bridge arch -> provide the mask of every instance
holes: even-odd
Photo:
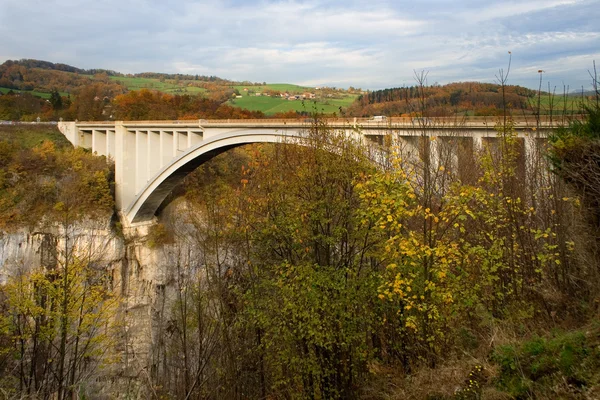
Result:
[[[286,132],[275,132],[271,130],[258,131],[254,130],[241,130],[217,135],[203,141],[183,154],[177,159],[156,174],[135,197],[130,206],[124,210],[124,215],[132,224],[151,220],[160,206],[171,192],[187,175],[206,162],[220,154],[239,146],[255,143],[281,143],[300,144],[307,137],[298,131]]]

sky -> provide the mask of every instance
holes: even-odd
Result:
[[[542,71],[543,86],[561,93],[566,85],[572,90],[591,87],[590,72],[596,59],[600,73],[600,0],[521,0],[517,1],[477,0],[450,1],[444,0],[367,0],[284,0],[214,0],[0,0],[0,61],[30,58],[72,65],[81,68],[103,68],[125,73],[156,72],[213,75],[227,79],[260,82],[375,89],[413,85],[416,73],[427,72],[427,84],[466,81],[496,82],[501,72],[508,73],[508,83],[537,89]]]

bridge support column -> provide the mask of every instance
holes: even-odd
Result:
[[[441,138],[433,135],[428,138],[428,143],[424,144],[429,147],[429,159],[430,169],[435,175],[442,164],[441,161],[442,152],[441,151],[444,144]]]
[[[546,156],[548,143],[546,139],[533,135],[524,138],[525,178],[532,195],[536,194],[541,187],[552,185],[552,173]]]
[[[79,141],[79,146],[83,147],[87,149],[92,149],[93,152],[93,130],[83,130],[79,129],[78,131]]]
[[[161,158],[161,153],[160,132],[148,130],[147,135],[148,142],[147,143],[147,170],[148,172],[147,179],[151,178],[160,170]]]
[[[175,131],[173,131],[172,134],[173,138],[172,145],[172,157],[176,159],[179,153],[179,132]]]
[[[148,178],[148,131],[135,130],[135,142],[136,140],[135,148],[136,158],[135,185],[135,192],[138,193],[146,185]]]
[[[108,156],[114,159],[115,157],[115,131],[114,129],[110,129],[106,131],[106,146],[107,156]]]
[[[480,135],[474,135],[472,138],[473,146],[473,150],[474,154],[476,154],[480,153],[483,149],[483,137]]]
[[[108,156],[107,145],[107,132],[95,129],[92,132],[92,152],[102,156]]]
[[[189,130],[191,131],[188,131],[188,141],[189,145],[188,148],[190,148],[194,147],[200,143],[201,143],[203,139],[203,135],[202,132],[198,132]]]
[[[466,183],[468,182],[472,183],[475,181],[478,170],[474,155],[475,150],[474,147],[475,146],[473,138],[461,136],[443,136],[438,138],[437,149],[438,167],[443,166],[446,171]]]
[[[474,184],[477,180],[479,172],[479,168],[475,158],[476,153],[474,139],[470,137],[460,137],[457,148],[457,173],[460,180],[465,183]]]
[[[115,199],[117,210],[123,210],[133,201],[136,191],[134,190],[136,186],[135,179],[136,153],[130,149],[135,149],[136,141],[136,137],[135,133],[131,132],[123,125],[122,121],[115,122]]]
[[[419,159],[419,154],[418,137],[412,136],[398,136],[398,151],[403,163],[407,163],[413,166]]]
[[[173,152],[173,133],[162,130],[160,132],[160,167],[161,169],[165,166],[169,164],[169,162],[172,158]]]

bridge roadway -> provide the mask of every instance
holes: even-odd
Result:
[[[251,143],[277,143],[294,141],[298,143],[312,123],[310,119],[258,119],[250,120],[133,121],[58,122],[58,127],[73,145],[91,149],[92,152],[112,158],[115,162],[115,189],[116,205],[125,223],[136,224],[153,220],[156,211],[174,187],[188,174],[203,163],[223,152],[235,147]],[[418,156],[418,137],[422,136],[439,138],[438,143],[450,140],[468,140],[472,148],[480,148],[485,142],[497,137],[497,119],[493,117],[471,117],[462,119],[448,118],[388,118],[384,120],[366,119],[327,119],[323,121],[329,128],[344,132],[348,135],[382,144],[384,137],[390,135],[408,147]],[[536,139],[544,139],[555,124],[550,121],[536,122],[534,117],[514,119],[515,130],[523,142],[525,154],[536,146]],[[435,141],[426,141],[433,143],[432,154],[436,155]]]

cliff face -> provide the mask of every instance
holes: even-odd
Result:
[[[0,284],[5,284],[10,277],[39,267],[52,268],[56,267],[65,253],[65,246],[68,245],[79,258],[83,258],[95,268],[104,269],[109,276],[113,291],[120,297],[121,305],[117,318],[122,325],[122,333],[117,342],[117,349],[121,362],[115,366],[114,375],[128,381],[135,380],[141,372],[152,366],[154,354],[151,349],[161,342],[162,324],[168,317],[174,292],[175,266],[188,266],[195,250],[182,243],[156,247],[147,244],[147,234],[149,226],[125,229],[122,235],[118,235],[110,229],[107,223],[102,226],[87,223],[72,228],[67,234],[59,228],[44,229],[44,232],[24,229],[9,233],[0,233]],[[65,244],[65,237],[70,238]]]
[[[80,257],[97,266],[104,266],[110,270],[116,262],[122,259],[124,244],[123,240],[115,236],[106,225],[87,223],[69,228],[68,233],[59,227],[54,227],[33,231],[24,228],[16,232],[0,233],[0,283],[4,284],[8,277],[21,271],[28,271],[38,267],[53,268],[65,253],[65,247],[71,249]]]
[[[28,231],[23,230],[18,232],[7,234],[5,233],[0,235],[0,284],[5,284],[10,275],[14,274],[19,268],[23,268],[30,266],[40,265],[43,257],[42,251],[44,240],[44,236],[34,234]]]

